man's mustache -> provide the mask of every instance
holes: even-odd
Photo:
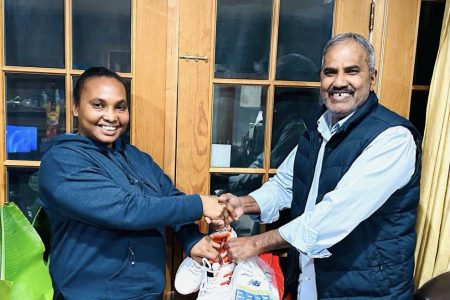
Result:
[[[350,88],[352,87],[338,88],[330,87],[328,90],[328,94],[339,93],[345,93],[354,94],[354,89]]]

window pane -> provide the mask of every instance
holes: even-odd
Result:
[[[127,96],[126,94],[127,99],[129,112],[130,116],[130,121],[128,125],[128,127],[126,131],[121,137],[124,142],[130,144],[130,137],[131,117],[131,104],[132,106],[131,97],[131,79],[125,78],[122,79],[125,81],[125,85]],[[73,131],[73,132],[77,132],[78,130],[78,120],[76,117],[72,117]],[[74,87],[79,77],[78,75],[72,77],[72,81],[73,81],[72,87]]]
[[[220,78],[233,78],[264,79],[268,79],[268,66],[270,46],[272,8],[272,0],[250,0],[246,1],[236,0],[218,0],[217,7],[216,42],[215,57],[215,77]]]
[[[271,168],[277,168],[284,160],[291,151],[297,144],[300,136],[305,128],[302,119],[313,111],[318,109],[322,102],[318,89],[304,88],[288,88],[280,87],[275,89],[275,94],[272,133],[270,162]]]
[[[39,195],[38,190],[38,168],[9,168],[7,173],[8,189],[8,202],[14,202],[19,207],[31,223],[40,206],[38,205],[36,201]]]
[[[445,5],[445,2],[422,1],[421,4],[419,27],[414,74],[413,82],[417,85],[429,85],[431,82],[432,75],[437,54],[439,46],[440,36]]]
[[[265,123],[264,122],[266,107],[266,103],[267,87],[258,86],[240,85],[233,86],[229,85],[214,85],[214,92],[212,134],[212,138],[211,167],[244,167],[261,168],[263,160]]]
[[[8,159],[27,160],[39,160],[42,156],[43,152],[47,149],[49,142],[57,134],[65,132],[65,81],[64,76],[25,74],[6,74],[6,147]]]
[[[423,136],[425,126],[426,118],[427,100],[428,102],[429,91],[413,91],[412,93],[409,119],[418,130]]]
[[[306,0],[301,1],[295,0],[281,0],[280,5],[280,13],[278,38],[276,79],[281,80],[295,80],[318,81],[321,64],[321,55],[322,49],[332,34],[333,15],[334,1],[328,1]]]
[[[221,174],[215,173],[211,174],[210,183],[210,194],[214,195],[218,195],[229,192],[239,196],[244,196],[262,186],[263,174]],[[247,236],[254,235],[259,233],[259,223],[254,221],[248,216],[242,216],[238,221],[233,223],[232,226],[235,230],[238,236]]]
[[[131,72],[131,58],[130,54],[131,46],[131,0],[72,0],[73,5],[72,9],[73,17],[73,69],[86,69],[93,66],[104,66],[113,71],[120,72]]]
[[[5,49],[6,65],[61,68],[64,68],[64,0],[41,0],[37,1],[21,0],[5,0]]]

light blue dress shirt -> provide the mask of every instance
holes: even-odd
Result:
[[[343,239],[360,223],[380,208],[395,191],[408,183],[415,170],[416,145],[410,131],[402,126],[390,127],[373,140],[356,160],[338,183],[335,189],[324,195],[323,200],[316,204],[320,176],[325,146],[333,135],[348,119],[350,115],[331,127],[331,113],[327,110],[318,121],[318,131],[324,137],[319,152],[312,184],[308,197],[304,213],[290,222],[279,228],[280,235],[300,252],[299,264],[302,270],[299,281],[298,299],[305,300],[313,300],[317,298],[314,263],[314,258],[319,259],[333,255],[327,249]],[[259,189],[250,194],[257,202],[261,210],[260,219],[261,223],[270,223],[278,220],[280,210],[290,208],[292,200],[292,188],[293,168],[297,146],[291,152],[278,169],[276,175],[267,182]]]

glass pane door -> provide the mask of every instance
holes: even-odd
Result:
[[[321,105],[318,87],[322,48],[332,34],[334,1],[298,0],[279,0],[249,1],[217,0],[216,12],[214,76],[213,78],[211,151],[210,170],[210,192],[216,194],[227,192],[244,195],[260,187],[276,169],[296,145],[299,138],[304,129],[302,118]],[[258,228],[251,219],[244,219],[235,225],[239,235],[257,234]]]
[[[53,138],[61,133],[76,131],[77,127],[71,116],[73,79],[78,77],[85,69],[94,66],[104,66],[120,73],[126,80],[128,101],[131,101],[132,65],[131,52],[132,0],[74,0],[70,1],[56,0],[31,1],[25,0],[4,0],[4,28],[5,36],[3,52],[5,58],[2,62],[4,85],[4,114],[6,122],[2,130],[5,134],[5,152],[2,156],[6,160],[1,162],[6,170],[0,181],[6,184],[6,201],[15,201],[31,221],[36,211],[36,204],[38,169],[43,154],[48,148]],[[130,142],[130,128],[124,138],[126,142]],[[70,20],[64,16],[70,16]]]

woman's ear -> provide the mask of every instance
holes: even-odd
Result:
[[[74,117],[78,117],[78,111],[79,107],[77,103],[74,102],[72,108],[72,112]]]

